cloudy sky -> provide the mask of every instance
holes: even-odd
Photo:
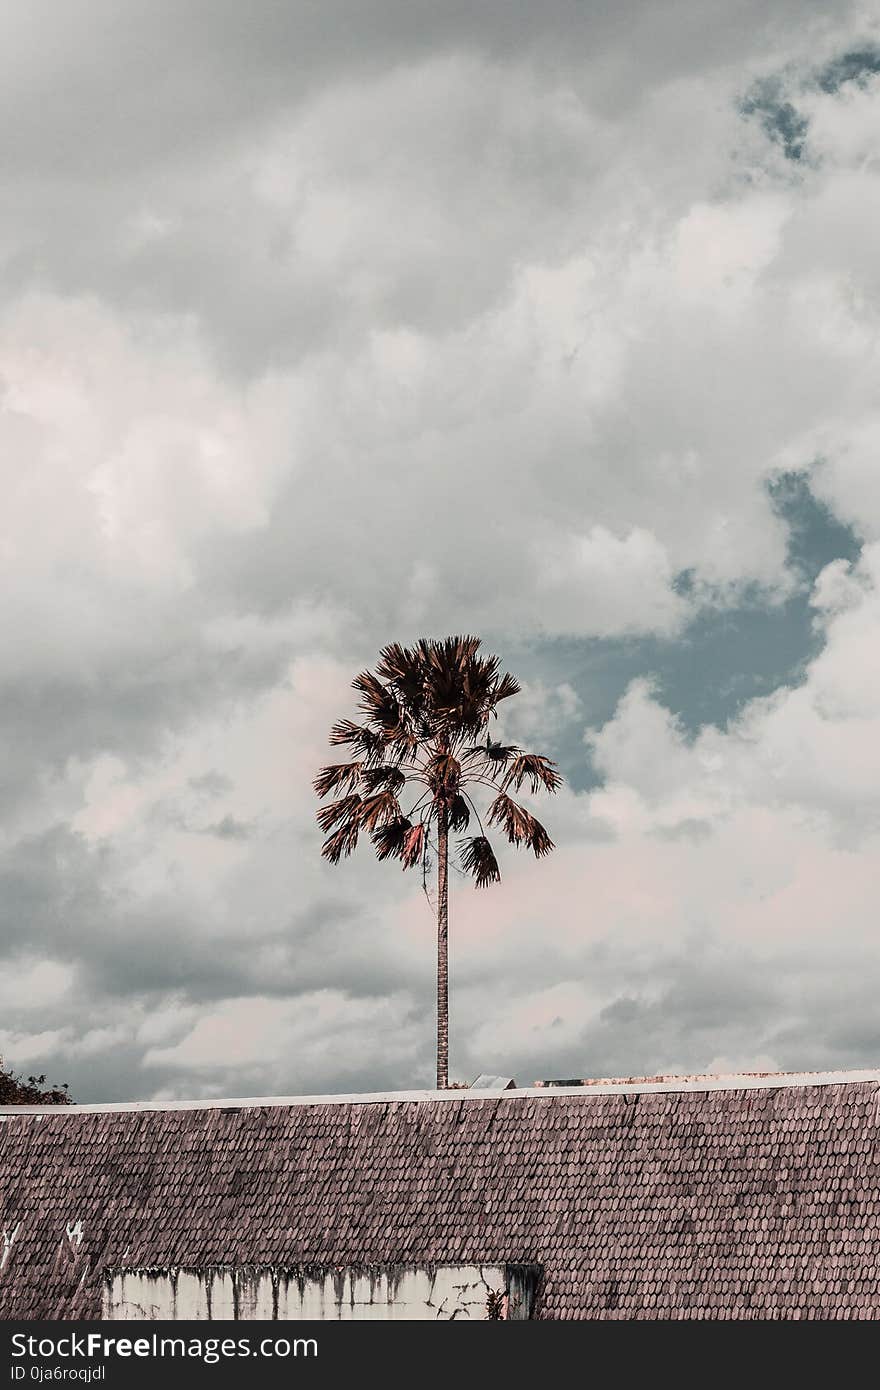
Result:
[[[452,1074],[533,1078],[710,1069],[843,1067],[880,1064],[878,869],[880,830],[880,5],[818,0],[304,0],[0,0],[0,639],[0,1055],[16,1069],[68,1081],[78,1100],[317,1092],[430,1085],[433,1073],[433,923],[418,881],[363,854],[334,868],[322,862],[310,785],[333,718],[352,712],[349,680],[388,641],[476,629],[525,684],[502,730],[557,757],[568,783],[544,817],[559,847],[547,861],[505,856],[503,884],[483,894],[453,882]]]

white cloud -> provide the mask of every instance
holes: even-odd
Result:
[[[880,704],[878,547],[868,547],[854,576],[836,562],[818,577],[815,596],[822,608],[824,647],[810,665],[803,683],[751,702],[725,733],[710,725],[689,741],[643,680],[633,683],[612,720],[589,737],[593,758],[605,784],[592,797],[593,810],[620,830],[636,823],[641,831],[669,830],[695,820],[713,827],[751,807],[757,816],[777,807],[784,816],[817,816],[840,841],[856,849],[862,837],[880,828]]]
[[[784,225],[793,212],[791,199],[780,193],[761,192],[723,203],[695,203],[676,228],[673,265],[677,301],[684,306],[701,305],[732,319],[745,312],[757,292],[759,276],[777,257],[781,248]]]
[[[533,742],[540,741],[542,746],[555,744],[582,716],[582,700],[569,682],[562,682],[554,686],[539,682],[522,682],[519,695],[499,711],[501,738],[531,746]]]
[[[22,1009],[29,1012],[40,1009],[50,1009],[59,1004],[72,988],[75,972],[69,965],[47,959],[26,961],[19,961],[0,976],[0,1010]]]
[[[266,522],[276,489],[295,461],[294,387],[267,378],[248,390],[229,387],[214,375],[193,332],[184,324],[169,321],[127,326],[114,311],[94,301],[68,300],[46,293],[25,295],[0,317],[0,424],[4,497],[0,549],[16,580],[0,597],[0,631],[7,654],[2,678],[91,680],[110,662],[118,664],[139,649],[161,651],[180,622],[178,606],[196,587],[199,545],[258,530]]]
[[[119,648],[174,620],[180,597],[204,605],[206,554],[213,585],[227,581],[241,612],[208,612],[212,626],[295,601],[346,611],[356,593],[376,635],[406,623],[595,635],[677,631],[694,606],[672,587],[678,571],[692,570],[696,598],[724,599],[754,581],[778,596],[788,591],[784,534],[763,489],[783,453],[802,468],[825,438],[842,477],[832,500],[851,518],[874,474],[854,462],[858,430],[871,429],[877,304],[863,207],[876,194],[874,169],[837,146],[798,183],[738,182],[730,156],[745,129],[735,102],[746,75],[727,70],[649,90],[650,123],[598,116],[577,83],[520,66],[445,55],[388,73],[342,79],[209,167],[198,187],[205,204],[160,240],[198,252],[204,238],[224,264],[239,251],[235,227],[208,216],[237,198],[250,244],[279,243],[252,286],[254,304],[270,292],[310,318],[321,295],[332,336],[316,332],[297,361],[278,371],[272,348],[240,386],[211,357],[212,322],[206,307],[158,313],[45,291],[8,304],[0,342],[8,457],[30,477],[7,516],[6,547],[24,579],[7,620],[27,624],[15,656],[39,666],[38,633],[86,672],[90,645]],[[670,147],[686,120],[695,146],[686,162]],[[825,101],[856,123],[862,108],[842,95]],[[164,190],[171,202],[185,198],[179,179]]]
[[[143,1064],[189,1075],[212,1072],[234,1086],[255,1076],[263,1086],[267,1078],[283,1093],[320,1093],[321,1088],[344,1085],[348,1076],[357,1082],[373,1066],[402,1066],[411,1056],[418,1024],[411,1014],[408,1002],[393,998],[355,1002],[334,991],[323,991],[291,1001],[261,998],[238,998],[202,1015],[191,1031],[172,1047],[148,1049]]]
[[[674,592],[672,567],[665,549],[651,533],[636,527],[621,539],[603,527],[595,525],[587,536],[552,537],[537,545],[536,599],[543,617],[538,623],[549,633],[588,632],[599,637],[644,632],[671,635],[686,622],[690,606]]]

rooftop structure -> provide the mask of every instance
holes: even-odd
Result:
[[[880,1317],[880,1071],[855,1072],[662,1078],[508,1090],[488,1090],[7,1109],[0,1116],[0,1317],[42,1319],[146,1316],[331,1317],[478,1317],[502,1293],[508,1316],[550,1318]]]

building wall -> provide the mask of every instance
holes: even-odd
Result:
[[[489,1291],[509,1291],[505,1316],[518,1319],[529,1318],[535,1280],[528,1271],[503,1265],[400,1266],[355,1270],[317,1269],[295,1272],[267,1268],[153,1271],[118,1271],[111,1274],[105,1287],[102,1314],[107,1319],[150,1320],[302,1320],[426,1320],[485,1319]]]

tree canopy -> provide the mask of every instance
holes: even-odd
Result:
[[[434,641],[423,639],[411,650],[394,643],[382,650],[374,671],[364,671],[351,683],[358,694],[362,721],[340,720],[331,729],[330,744],[349,748],[351,760],[323,767],[313,784],[319,797],[338,796],[318,811],[318,823],[327,836],[321,853],[333,864],[353,851],[366,831],[379,859],[397,858],[405,869],[425,863],[431,833],[443,817],[453,833],[466,832],[475,820],[479,834],[461,835],[457,845],[459,866],[480,889],[500,879],[500,867],[486,827],[496,827],[513,846],[530,848],[538,859],[553,850],[551,837],[530,811],[513,799],[510,792],[557,791],[563,779],[547,757],[492,740],[488,727],[500,703],[521,691],[515,677],[500,671],[498,657],[479,655],[480,639],[468,636]],[[484,789],[494,794],[483,819],[475,796]],[[406,792],[413,792],[406,810],[401,800]]]
[[[66,1082],[60,1086],[46,1086],[46,1075],[31,1075],[24,1079],[5,1068],[0,1059],[0,1105],[63,1105],[70,1104],[71,1100]]]

